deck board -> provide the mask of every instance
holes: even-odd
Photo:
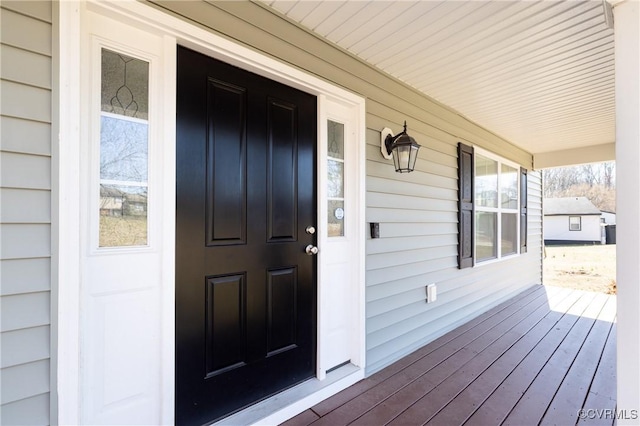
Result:
[[[508,325],[504,318],[513,319],[526,316],[529,311],[545,303],[545,298],[540,290],[526,295],[504,309],[500,311],[500,315],[494,315],[481,322],[474,327],[448,341],[435,349],[427,352],[424,356],[405,368],[346,404],[329,413],[318,421],[317,425],[333,426],[337,424],[345,424],[354,421],[375,407],[380,415],[379,411],[386,410],[390,400],[400,390],[407,387],[413,388],[420,385],[428,386],[429,381],[434,385],[445,378],[463,362],[473,357],[475,350],[480,350],[499,336]],[[445,363],[433,373],[428,374],[435,366]],[[380,424],[382,418],[376,418],[376,424]],[[419,384],[413,385],[417,380]]]
[[[515,314],[537,299],[542,302],[544,297],[540,289],[534,289],[495,308],[474,321],[472,326],[463,325],[460,329],[456,329],[378,373],[372,377],[380,376],[384,378],[356,397],[349,400],[323,416],[316,424],[332,426],[336,424],[346,424],[355,420],[399,390],[410,383],[418,376],[425,373],[433,367],[467,345],[488,330],[500,324],[504,318]],[[328,400],[341,400],[344,394],[352,395],[351,390],[347,389]],[[322,412],[326,402],[319,404]],[[394,372],[389,376],[388,371]]]
[[[571,307],[550,333],[528,354],[520,364],[511,371],[507,377],[497,388],[487,395],[486,399],[479,404],[476,411],[466,420],[468,425],[501,424],[540,371],[567,336],[584,311],[592,301],[595,295],[574,293],[579,298]]]
[[[534,381],[502,424],[509,425],[536,424],[540,422],[548,407],[551,403],[565,376],[569,370],[595,322],[595,318],[604,304],[604,295],[597,295],[565,339],[540,372]]]
[[[548,311],[546,307],[546,300],[536,300],[537,303],[531,303],[510,317],[508,321],[504,321],[473,342],[476,343],[462,349],[433,370],[389,399],[394,401],[393,410],[383,409],[384,405],[378,406],[354,423],[359,425],[386,424],[389,420],[391,425],[402,424],[418,424],[430,418],[452,398],[460,388],[476,377],[493,361],[516,342],[518,338],[526,334],[542,320]]]
[[[361,381],[342,392],[339,393],[314,406],[314,412],[322,416],[342,406],[356,397],[404,369],[408,367],[429,353],[446,344],[483,322],[495,315],[501,314],[503,310],[517,303],[524,298],[539,290],[536,286],[529,288],[515,297],[506,301],[492,309],[435,340],[428,345],[423,347],[412,353],[386,368]]]
[[[518,368],[522,366],[529,372],[531,367],[526,364],[527,358],[536,361],[541,359],[542,349],[551,345],[555,348],[577,319],[552,311],[546,318],[546,327],[542,328],[540,334],[532,333],[526,335],[520,340],[475,380],[454,398],[427,423],[433,425],[442,425],[461,424],[468,420],[477,408],[483,406],[500,385]],[[562,307],[571,308],[580,298],[579,294],[573,293],[563,300]],[[493,417],[486,417],[478,423],[487,424],[494,424],[502,420],[494,412]],[[497,408],[504,410],[509,403],[503,399],[495,401]],[[510,392],[505,396],[512,396]]]
[[[587,337],[569,370],[542,420],[542,424],[575,424],[579,420],[578,412],[583,406],[600,359],[615,316],[615,303],[612,299],[608,299]]]
[[[615,297],[561,288],[534,286],[423,347],[388,367],[324,401],[286,422],[288,426],[319,425],[421,425],[576,424],[580,408],[609,410],[609,417],[585,419],[585,423],[612,425],[616,407],[615,360],[616,354]]]
[[[600,412],[609,414],[615,412],[616,406],[616,345],[617,341],[616,336],[616,324],[614,323],[611,329],[601,358],[595,375],[594,376],[584,407],[585,410],[601,410]],[[590,417],[585,417],[579,421],[580,425],[586,424],[593,425],[612,425],[614,422],[612,416],[603,415],[604,418]]]

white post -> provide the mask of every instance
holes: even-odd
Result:
[[[631,0],[616,4],[614,8],[615,42],[615,71],[617,203],[617,277],[618,299],[617,390],[618,424],[638,424],[640,417],[640,118],[640,2]]]
[[[80,184],[80,134],[80,87],[78,83],[80,79],[80,15],[81,3],[77,1],[55,1],[54,6],[54,61],[53,65],[54,85],[54,119],[52,140],[53,162],[52,177],[53,181],[52,196],[52,311],[52,355],[51,424],[78,424],[81,396],[79,390],[80,343],[79,339],[80,303],[80,270],[79,255],[80,233],[78,225],[80,218],[79,192]]]

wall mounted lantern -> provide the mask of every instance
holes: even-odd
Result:
[[[381,132],[381,152],[384,158],[389,159],[393,158],[396,172],[403,173],[408,173],[414,170],[419,149],[421,146],[415,140],[415,139],[407,134],[407,125],[405,120],[403,132],[395,136],[389,128],[384,128]]]

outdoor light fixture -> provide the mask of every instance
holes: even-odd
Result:
[[[407,125],[405,120],[403,132],[395,136],[389,128],[384,128],[381,132],[381,152],[384,158],[389,159],[393,158],[396,172],[403,173],[408,173],[414,170],[419,149],[421,146],[415,140],[415,139],[407,134]]]

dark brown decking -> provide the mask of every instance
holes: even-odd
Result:
[[[573,425],[582,421],[577,413],[584,408],[591,418],[583,421],[592,424],[612,424],[616,406],[616,301],[614,296],[551,287],[535,286],[445,335],[370,377],[365,379],[286,422],[287,426],[310,425],[437,425],[519,425],[542,424]]]

